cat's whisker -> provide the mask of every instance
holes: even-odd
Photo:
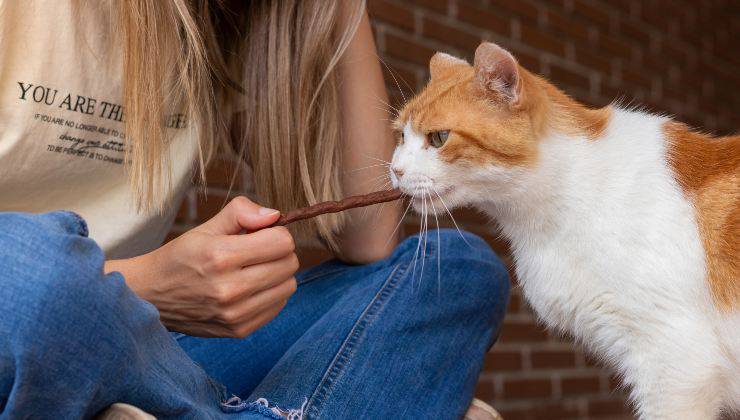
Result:
[[[398,87],[398,83],[395,77],[394,73],[384,60],[378,55],[378,59],[388,70],[396,81]],[[405,79],[399,75],[399,77],[401,80],[408,88],[412,96],[416,95],[415,91]],[[404,97],[404,102],[406,102],[406,100]],[[399,90],[401,90],[400,87],[399,85]]]
[[[382,110],[386,112],[394,118],[396,118],[400,112],[400,110],[392,105],[382,100],[379,96],[375,95],[375,99],[382,105],[385,107],[380,107],[376,106],[376,108]]]
[[[378,191],[385,190],[392,182],[390,176],[386,175],[388,179],[384,180],[381,176],[374,178],[377,181],[373,184],[373,188],[369,189],[372,191]],[[370,206],[364,207],[363,212],[362,219],[368,219],[368,212],[371,210],[369,209],[378,206]],[[379,216],[375,218],[379,221]],[[382,206],[378,207],[382,208]]]
[[[388,102],[387,102],[380,98],[380,97],[378,94],[374,94],[376,100],[381,103],[381,104],[386,106],[390,109],[397,111],[399,111],[398,108],[395,107]]]
[[[437,229],[437,266],[438,288],[437,286],[438,298],[441,294],[441,245],[440,228],[436,208],[434,205],[431,195],[430,196],[430,203],[431,203]]]
[[[398,110],[389,108],[382,106],[376,106],[375,109],[382,111],[388,114],[391,118],[384,118],[380,120],[386,120],[390,121],[394,120],[397,116],[399,112]]]
[[[390,175],[386,172],[369,179],[363,181],[359,184],[360,188],[368,185],[372,183],[377,183],[378,181],[382,181],[386,179],[386,178],[390,179]]]
[[[472,248],[472,246],[467,240],[462,233],[461,230],[458,225],[451,212],[444,201],[441,196],[433,186],[432,187],[432,188],[435,193],[440,200],[447,213],[450,217],[461,238],[468,246]]]
[[[388,245],[391,240],[398,230],[409,210],[411,208],[412,202],[413,201],[409,200],[409,203],[403,213],[397,224],[391,233],[388,239],[384,245],[384,247]]]
[[[421,244],[421,236],[418,237],[417,246],[414,255],[413,267],[412,272],[411,278],[412,284],[412,290],[413,288],[415,274],[415,271],[418,257],[419,251]],[[416,193],[419,187],[417,187],[412,195],[416,196]],[[421,226],[420,228],[420,236],[421,234]],[[422,208],[422,214],[423,212],[423,206]]]
[[[421,290],[421,284],[423,280],[423,275],[425,264],[426,258],[426,254],[428,239],[428,224],[429,204],[427,204],[427,195],[431,200],[431,196],[429,193],[428,188],[424,187],[422,190],[422,216],[423,214],[422,223],[421,238],[423,238],[423,245],[421,249],[421,261],[420,268],[419,287]]]
[[[380,219],[384,206],[388,203],[381,203],[376,214],[375,221],[376,224]],[[388,181],[376,190],[382,191],[387,189],[392,183],[392,180],[389,179]]]
[[[407,100],[404,93],[402,88],[400,86],[396,77],[394,73],[388,65],[379,57],[378,56],[379,61],[384,65],[394,80],[395,83],[400,92],[403,99],[404,103],[408,101]]]
[[[427,188],[425,188],[424,195],[426,197],[425,202],[425,216],[424,214],[425,222],[425,226],[424,249],[424,258],[423,263],[426,259],[426,253],[428,241],[429,221],[429,200],[431,196]],[[422,275],[423,273],[423,269],[424,265],[422,263]]]
[[[345,174],[350,173],[359,172],[357,171],[365,170],[378,167],[389,167],[390,165],[386,163],[377,163],[379,164],[375,164],[359,168],[344,171]]]
[[[379,158],[367,155],[364,155],[364,157],[383,163],[390,165],[392,163],[384,160]]]
[[[361,185],[370,184],[368,183],[372,182],[372,188],[370,188],[370,191],[378,191],[387,187],[389,183],[392,183],[392,181],[388,175],[386,179],[382,176],[378,176],[372,179],[364,181]]]

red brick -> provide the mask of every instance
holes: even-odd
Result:
[[[667,16],[666,11],[675,6],[675,4],[669,3],[660,4],[654,0],[650,2],[641,2],[641,19],[646,26],[651,26],[658,29],[661,32],[668,33],[672,24],[675,19]]]
[[[446,13],[448,8],[447,0],[409,0],[415,4],[423,7],[429,9],[442,13]]]
[[[476,5],[471,0],[460,0],[458,4],[458,17],[464,22],[471,24],[480,28],[504,35],[510,35],[510,24],[509,20],[501,17],[494,12]]]
[[[630,58],[632,53],[632,46],[620,39],[610,36],[600,34],[598,41],[598,47],[602,54],[613,55],[622,58]]]
[[[240,166],[231,160],[221,159],[214,159],[206,170],[206,180],[208,185],[212,187],[228,188],[230,187],[236,190],[242,187],[241,186]]]
[[[547,340],[548,336],[543,327],[537,325],[533,322],[505,320],[502,329],[499,340],[502,342],[542,342]]]
[[[567,91],[572,88],[578,88],[586,90],[590,90],[590,82],[588,77],[575,71],[552,64],[550,68],[550,79],[559,87]]]
[[[581,65],[591,70],[595,70],[599,72],[604,76],[610,75],[612,70],[611,63],[609,57],[595,53],[591,47],[575,46],[574,50],[575,54],[575,60]]]
[[[403,37],[388,33],[386,35],[386,50],[389,55],[395,58],[403,60],[420,65],[427,66],[431,57],[435,52],[434,50],[418,43],[407,36]]]
[[[622,79],[626,82],[636,85],[649,90],[651,87],[651,80],[647,76],[645,70],[635,65],[630,65],[627,67],[622,67]]]
[[[600,391],[600,378],[597,376],[585,376],[583,377],[570,377],[561,379],[561,391],[564,396],[568,396],[577,395],[597,393]]]
[[[503,396],[506,398],[546,398],[551,396],[552,390],[552,385],[550,379],[508,379],[504,381],[503,388]]]
[[[572,17],[566,16],[565,14],[552,10],[547,10],[545,13],[547,21],[547,27],[553,35],[560,35],[572,40],[583,43],[587,42],[589,38],[588,31],[590,25],[582,24],[574,24]]]
[[[508,313],[519,313],[525,310],[525,304],[521,295],[511,294],[509,300],[507,310]]]
[[[519,0],[515,1],[505,0],[489,0],[488,3],[489,4],[488,8],[493,9],[496,13],[500,13],[504,12],[513,17],[530,21],[532,23],[537,23],[539,14],[539,10],[534,3],[528,0]]]
[[[548,34],[537,27],[523,24],[520,27],[521,40],[530,47],[546,51],[559,56],[565,56],[565,43],[561,40]]]
[[[594,24],[599,27],[600,30],[608,32],[610,25],[610,17],[608,12],[602,7],[593,2],[582,0],[575,0],[573,3],[573,11],[576,16],[580,17],[587,22]]]
[[[475,397],[488,402],[492,402],[494,398],[494,386],[492,382],[487,380],[480,380],[477,385],[474,393]]]
[[[662,46],[662,52],[663,58],[670,60],[672,64],[684,66],[688,59],[687,52],[684,48],[672,42],[665,42]]]
[[[368,14],[373,17],[395,25],[404,29],[413,30],[415,21],[413,12],[408,8],[387,0],[369,0],[367,3]]]
[[[645,29],[644,25],[641,25],[629,20],[619,20],[619,31],[627,37],[637,42],[642,46],[645,47],[649,46],[650,40],[650,35]]]
[[[531,353],[532,368],[556,368],[575,367],[575,353],[572,351],[546,350],[536,350]]]
[[[452,27],[437,18],[429,17],[425,17],[423,23],[423,29],[422,34],[427,37],[446,44],[461,48],[468,53],[472,55],[472,53],[481,41],[480,36],[472,34],[469,32]]]
[[[511,409],[500,409],[498,410],[504,419],[509,420],[538,420],[545,419],[549,420],[568,419],[579,418],[579,412],[575,404],[571,404],[563,403],[559,404],[545,403],[530,403],[531,407]]]
[[[630,412],[629,408],[623,399],[619,398],[609,398],[611,399],[593,400],[589,400],[588,405],[588,412],[589,416],[595,418],[629,414]]]
[[[483,370],[490,372],[509,371],[522,370],[522,356],[520,352],[507,350],[501,351],[497,350],[495,345],[493,351],[486,354],[484,360]]]

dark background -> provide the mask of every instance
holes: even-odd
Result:
[[[645,106],[654,112],[667,113],[704,130],[719,134],[737,133],[740,128],[740,48],[740,1],[645,0],[600,1],[596,0],[369,0],[368,4],[381,57],[388,68],[384,70],[393,104],[401,102],[400,87],[406,96],[422,88],[426,80],[428,60],[435,51],[444,51],[469,59],[481,40],[493,41],[510,50],[528,70],[544,75],[581,102],[602,107],[617,98]],[[568,339],[552,336],[536,323],[532,314],[515,286],[500,341],[486,358],[484,371],[480,378],[477,395],[497,408],[507,420],[571,418],[629,418],[623,392],[618,390],[611,372],[585,354]],[[207,199],[193,188],[180,210],[171,237],[209,218],[223,205],[228,189],[228,176],[234,166],[220,160],[210,169]],[[456,215],[461,227],[484,236],[506,261],[510,261],[506,245],[491,235],[484,219],[472,212],[462,211]],[[308,245],[300,249],[304,267],[325,259],[326,254]],[[418,219],[411,215],[406,222],[406,233],[418,232]],[[390,75],[391,70],[399,80],[398,87]]]

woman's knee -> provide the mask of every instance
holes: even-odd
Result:
[[[469,232],[446,229],[428,231],[425,238],[416,235],[408,238],[399,245],[394,256],[397,260],[407,262],[410,266],[417,284],[432,287],[448,299],[453,299],[461,303],[467,312],[495,318],[499,320],[503,317],[510,289],[510,282],[506,266],[483,239]]]
[[[0,301],[3,307],[5,323],[36,323],[42,320],[51,322],[64,317],[60,313],[72,310],[88,301],[98,299],[95,295],[96,284],[104,280],[103,267],[104,255],[95,242],[88,238],[84,222],[77,216],[63,211],[39,215],[12,213],[0,213],[0,247],[3,251],[0,255]]]

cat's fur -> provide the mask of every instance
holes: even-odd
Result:
[[[487,42],[476,50],[474,65],[445,54],[435,54],[430,63],[431,79],[427,87],[401,110],[395,124],[403,136],[393,156],[391,175],[395,185],[414,197],[414,207],[442,213],[446,207],[473,206],[491,216],[511,243],[517,278],[529,303],[549,328],[568,332],[617,369],[629,389],[640,419],[707,419],[717,417],[721,409],[740,409],[740,136],[715,138],[694,132],[669,118],[613,106],[593,110],[579,104],[542,79],[524,70],[506,50]],[[448,141],[438,148],[430,147],[428,133],[449,129]]]

